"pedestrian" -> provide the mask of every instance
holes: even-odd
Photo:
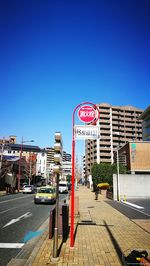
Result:
[[[94,184],[94,188],[95,196],[95,200],[99,200],[98,199],[99,190],[96,184]]]

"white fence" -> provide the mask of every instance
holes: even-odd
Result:
[[[125,200],[127,199],[125,198],[143,198],[150,197],[150,174],[119,174],[119,180],[118,184],[119,192],[120,199]],[[113,176],[113,199],[116,200],[117,200],[117,176],[115,173]]]

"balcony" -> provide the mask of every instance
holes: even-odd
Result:
[[[99,122],[99,124],[103,123],[106,124],[110,124],[110,119],[106,119],[108,120],[101,118]]]
[[[101,162],[106,163],[111,163],[111,158],[109,159],[100,158],[100,162],[103,163]]]
[[[100,157],[104,157],[108,159],[112,158],[111,157],[111,153],[109,152],[110,153],[100,152]]]
[[[101,130],[106,129],[110,129],[110,126],[105,124],[104,122],[104,124],[100,124],[100,128]]]

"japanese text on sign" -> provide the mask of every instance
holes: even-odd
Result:
[[[93,121],[96,117],[96,110],[91,106],[83,106],[79,109],[78,113],[79,119],[84,122],[87,123],[89,123]]]

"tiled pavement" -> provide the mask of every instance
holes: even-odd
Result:
[[[86,187],[80,186],[75,195],[79,197],[79,203],[80,219],[77,227],[74,248],[70,248],[70,238],[63,244],[57,262],[54,262],[51,258],[52,255],[53,241],[48,239],[48,230],[44,233],[43,240],[39,242],[29,258],[24,265],[28,266],[30,265],[34,266],[57,265],[70,266],[72,265],[99,266],[103,265],[107,266],[112,265],[117,266],[122,265],[122,254],[128,255],[132,249],[142,249],[150,250],[150,220],[142,221],[137,221],[138,225],[134,222],[133,222],[108,204],[109,199],[106,199],[103,195],[99,195],[99,201],[94,201],[94,193]],[[94,223],[89,224],[89,220]],[[143,225],[145,230],[141,229]]]

